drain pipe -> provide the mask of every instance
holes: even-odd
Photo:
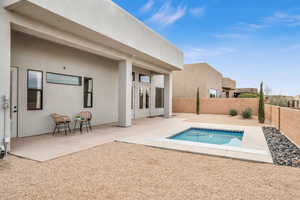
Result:
[[[7,154],[7,149],[8,141],[6,141],[6,112],[8,108],[9,110],[9,100],[6,96],[5,94],[3,97],[3,102],[2,106],[4,115],[4,123],[3,130],[4,128],[3,134],[3,138],[2,142],[3,146],[3,149],[0,149],[1,150],[0,154],[0,158],[4,158]]]

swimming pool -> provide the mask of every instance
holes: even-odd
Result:
[[[168,138],[168,139],[179,140],[195,142],[202,143],[214,144],[218,145],[233,146],[237,147],[240,146],[243,138],[244,132],[242,131],[233,131],[219,130],[211,129],[195,128],[191,128],[189,129],[184,131]]]

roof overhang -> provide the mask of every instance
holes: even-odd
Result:
[[[181,70],[183,66],[183,53],[178,49],[145,26],[111,1],[105,0],[92,0],[88,1],[80,0],[76,1],[46,0],[4,0],[3,5],[10,11],[17,14],[37,21],[41,23],[59,30],[64,31],[76,36],[81,37],[89,41],[112,49],[130,57],[134,57],[138,59],[170,71]],[[94,9],[96,5],[98,8]]]

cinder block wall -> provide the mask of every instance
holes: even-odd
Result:
[[[298,146],[300,147],[300,110],[293,109],[270,105],[267,104],[266,107],[265,111],[266,117],[267,122],[268,122],[279,130],[286,136],[291,140]]]
[[[271,123],[272,117],[272,106],[268,104],[265,104],[265,119],[267,123]]]
[[[254,115],[257,115],[258,111],[258,99],[254,98],[220,98],[213,99],[209,98],[201,98],[200,101],[200,113],[203,114],[221,114],[228,115],[230,110],[232,109],[236,109],[240,113],[247,108],[251,108],[253,112]],[[184,113],[195,113],[196,111],[196,98],[173,98],[173,112]]]
[[[271,125],[275,126],[277,129],[280,129],[279,113],[280,111],[279,112],[280,107],[278,106],[273,106],[271,107],[271,111],[272,117],[271,115],[272,122],[271,120]]]
[[[203,114],[224,114],[228,115],[231,109],[235,109],[240,113],[246,109],[247,108],[251,108],[253,112],[254,116],[258,114],[258,99],[254,98],[223,98],[217,99],[201,99],[200,104],[200,112]]]
[[[293,142],[299,146],[300,146],[300,110],[291,109],[287,108],[280,108],[280,128],[281,132],[290,138]]]
[[[173,102],[172,104],[173,108],[173,112],[180,113],[196,113],[196,99],[190,98],[173,98]]]

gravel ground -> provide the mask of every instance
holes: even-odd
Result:
[[[300,149],[295,145],[287,138],[274,128],[270,127],[264,127],[263,130],[271,153],[273,158],[274,164],[279,165],[298,167],[300,168]]]
[[[10,156],[5,160],[0,162],[0,178],[1,182],[0,193],[0,200],[46,200],[50,199],[63,200],[89,199],[93,200],[98,199],[127,200],[148,199],[159,200],[208,199],[212,200],[217,199],[229,200],[234,199],[259,199],[266,200],[289,199],[300,199],[300,169],[287,167],[207,156],[152,148],[139,145],[120,143],[109,143],[98,147],[42,163]]]

